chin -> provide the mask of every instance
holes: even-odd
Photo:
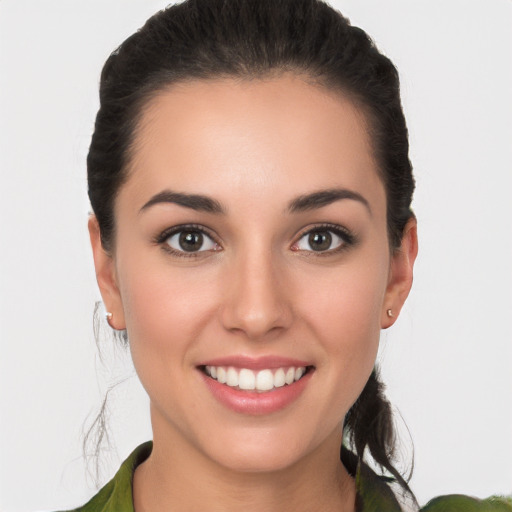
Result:
[[[208,447],[210,458],[228,470],[240,473],[264,473],[281,471],[291,467],[309,454],[315,448],[304,442],[304,437],[295,436],[289,432],[274,432],[270,429],[265,429],[255,432],[241,436],[228,435],[216,445]]]
[[[254,453],[250,452],[238,453],[233,453],[232,456],[225,457],[217,461],[225,468],[238,473],[269,473],[282,471],[294,465],[301,458],[297,455],[288,453],[281,453],[277,451],[270,452],[264,449],[260,449]]]

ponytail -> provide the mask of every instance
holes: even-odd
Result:
[[[363,462],[365,451],[368,450],[372,458],[381,469],[388,472],[404,491],[414,499],[413,494],[407,483],[412,473],[412,466],[408,476],[405,479],[395,467],[397,439],[393,422],[393,415],[391,406],[384,393],[385,385],[380,381],[378,368],[374,368],[361,394],[349,411],[346,416],[343,431],[346,446],[353,451],[359,463]]]

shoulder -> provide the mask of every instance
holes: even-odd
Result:
[[[67,512],[134,512],[133,504],[132,491],[133,477],[136,467],[146,460],[150,455],[152,448],[152,442],[148,441],[135,449],[123,463],[113,478],[89,501],[84,505]]]
[[[512,496],[506,497],[495,496],[487,499],[479,499],[464,495],[456,494],[437,497],[431,500],[423,507],[418,509],[412,494],[403,493],[395,487],[396,482],[376,474],[373,470],[363,463],[359,463],[356,470],[357,502],[357,512],[402,512],[406,511],[429,512],[512,512]],[[349,463],[349,473],[351,468]]]
[[[512,497],[493,497],[483,500],[461,495],[448,495],[432,499],[425,507],[421,508],[421,512],[512,512]]]

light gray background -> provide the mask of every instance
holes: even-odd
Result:
[[[382,335],[381,360],[390,398],[401,412],[415,442],[416,464],[412,485],[421,503],[434,495],[451,492],[481,496],[512,492],[512,179],[512,2],[508,0],[341,0],[331,3],[369,32],[401,70],[404,106],[410,129],[411,154],[418,182],[414,205],[419,220],[420,250],[413,293],[397,325]],[[110,478],[122,459],[151,434],[147,400],[123,352],[108,351],[110,340],[105,339],[106,361],[101,365],[92,332],[92,312],[97,293],[86,229],[89,208],[86,195],[85,159],[97,105],[97,87],[100,69],[109,52],[167,2],[159,0],[0,0],[0,416],[0,510],[7,512],[77,507],[95,492],[86,476],[80,446],[83,422],[97,409],[109,384],[131,375],[112,395],[110,418],[112,450],[102,455],[104,480]]]

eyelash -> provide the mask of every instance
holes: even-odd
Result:
[[[326,223],[307,228],[300,233],[293,245],[296,245],[306,236],[316,232],[327,232],[332,233],[342,240],[341,246],[324,251],[305,250],[295,249],[296,252],[303,252],[307,253],[308,257],[326,257],[346,251],[352,246],[354,246],[358,241],[355,235],[346,228],[335,224]]]
[[[326,223],[310,227],[302,231],[298,236],[292,246],[298,244],[302,238],[315,232],[329,232],[339,237],[342,241],[341,246],[324,251],[292,249],[295,252],[307,253],[310,256],[324,257],[342,252],[346,250],[357,243],[357,238],[347,229],[338,225]],[[201,253],[205,253],[212,252],[207,250],[186,252],[177,250],[171,247],[167,242],[172,236],[185,231],[198,232],[212,240],[215,244],[220,245],[213,234],[203,226],[195,224],[188,224],[173,227],[165,230],[154,239],[154,243],[161,246],[167,252],[174,256],[182,258],[197,258],[203,256]]]
[[[180,225],[167,229],[155,238],[154,243],[162,246],[163,250],[169,253],[173,256],[184,258],[195,258],[203,256],[203,253],[210,251],[193,251],[189,252],[176,250],[166,243],[172,236],[187,231],[200,233],[212,240],[215,244],[220,245],[212,233],[203,226],[194,224],[189,224],[185,225]]]

